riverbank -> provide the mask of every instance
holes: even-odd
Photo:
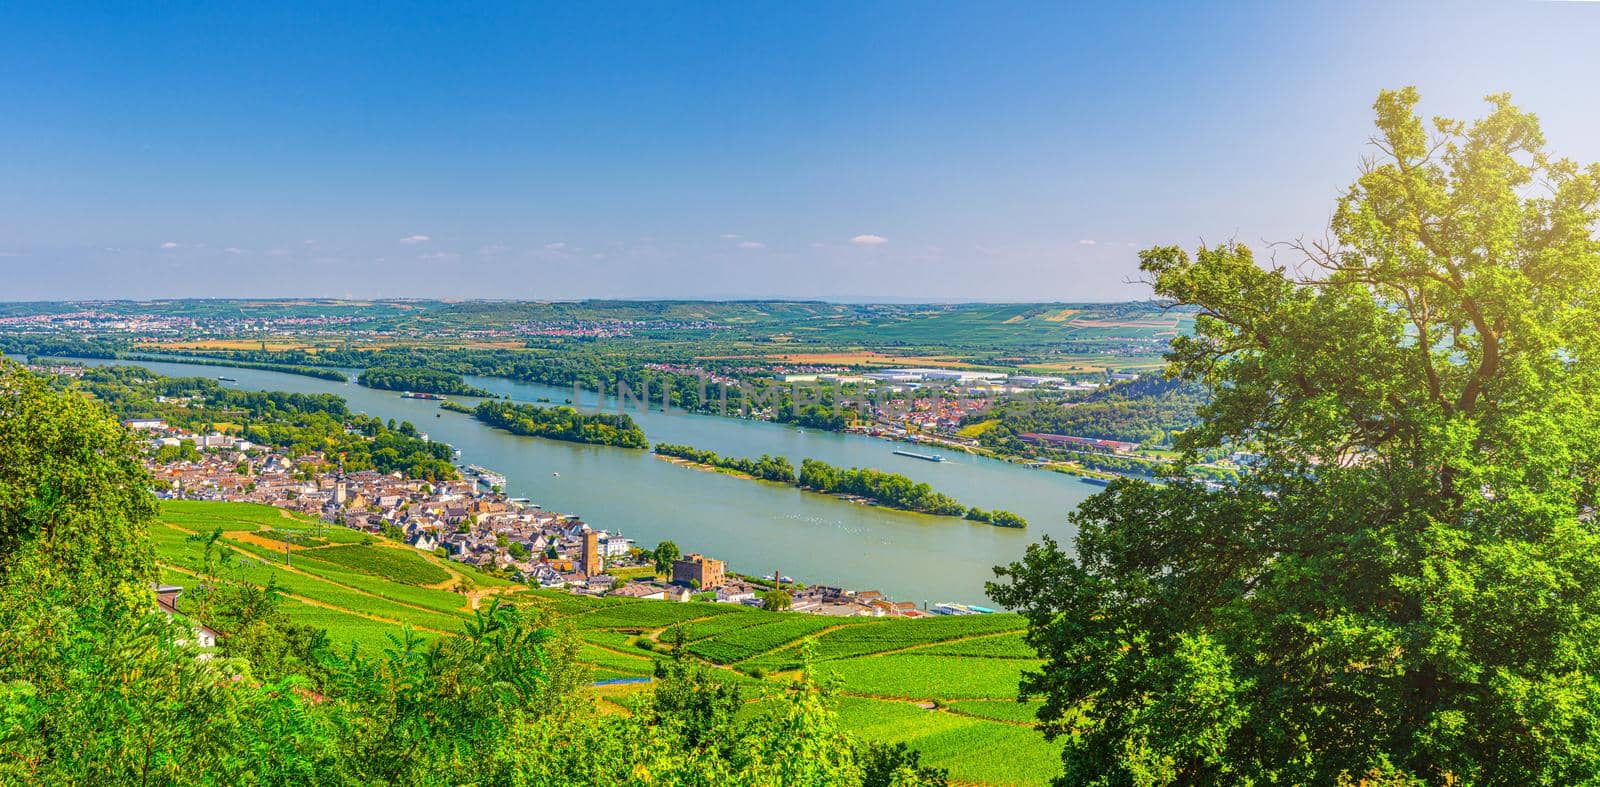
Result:
[[[356,411],[424,427],[433,439],[460,448],[469,462],[489,467],[506,476],[509,495],[537,500],[551,510],[577,512],[600,527],[618,527],[645,544],[674,539],[685,550],[714,555],[735,567],[766,575],[774,569],[826,585],[877,589],[892,598],[983,603],[985,582],[993,578],[992,567],[1019,559],[1029,543],[1047,534],[1063,545],[1072,545],[1076,533],[1066,514],[1099,489],[1056,473],[1030,472],[1020,465],[956,454],[943,464],[895,458],[883,441],[759,421],[655,410],[631,413],[643,430],[657,440],[701,446],[729,455],[815,456],[838,466],[870,466],[897,470],[919,482],[927,482],[973,504],[1008,508],[1029,519],[1029,529],[983,528],[880,506],[845,505],[771,484],[754,484],[718,473],[682,471],[642,451],[617,451],[601,446],[519,437],[439,407],[439,402],[401,398],[397,394],[267,371],[240,370],[230,388],[338,394]],[[466,382],[516,402],[563,401],[571,390],[468,375]],[[206,367],[179,363],[146,363],[152,371],[170,376],[215,376]],[[90,366],[126,363],[107,359],[88,359]],[[591,413],[596,400],[583,400]]]
[[[341,371],[319,367],[239,361],[235,361],[205,357],[192,357],[186,356],[170,358],[157,355],[137,354],[123,354],[114,359],[95,359],[104,360],[125,361],[134,364],[142,362],[184,363],[225,368],[250,369],[296,375],[343,383],[349,382],[349,377]]]
[[[1031,467],[1038,465],[1038,459],[1003,453],[957,440],[948,435],[921,433],[915,435],[890,433],[885,430],[898,428],[889,424],[872,427],[847,426],[840,430],[818,429],[828,433],[866,437],[893,443],[930,446],[937,445],[943,450]],[[117,360],[178,363],[258,369],[343,382],[352,380],[343,371],[331,366],[308,366],[232,360],[210,356],[140,354],[124,353]],[[1074,463],[1064,467],[1052,464],[1050,468],[1059,473],[1097,479],[1129,478],[1147,480],[1145,475],[1087,468]],[[419,383],[411,388],[370,385],[357,379],[359,383],[376,390],[414,390],[432,393],[478,397],[493,396],[493,392],[462,382],[462,390],[434,390]],[[749,416],[720,415],[714,407],[683,411],[705,417],[729,417],[741,420],[750,420]],[[511,377],[488,377],[519,385],[545,385],[523,382]],[[467,379],[463,375],[443,372],[458,381]],[[784,421],[771,420],[774,424],[795,425]],[[369,367],[358,375],[384,367]],[[552,401],[548,396],[538,399],[545,404]],[[532,436],[550,437],[550,435],[526,433]],[[577,442],[593,442],[578,438]]]
[[[903,475],[870,469],[854,468],[842,469],[811,458],[802,460],[800,474],[796,475],[786,457],[763,454],[757,461],[740,457],[725,457],[692,446],[658,443],[653,448],[653,454],[677,460],[678,464],[726,472],[746,478],[793,486],[802,490],[860,504],[884,507],[916,514],[951,517],[1007,528],[1023,528],[1028,524],[1024,518],[1005,510],[986,511],[965,505]]]

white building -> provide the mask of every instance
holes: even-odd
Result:
[[[608,558],[626,556],[631,548],[635,545],[635,541],[624,537],[619,534],[610,534],[602,530],[599,539],[599,544],[602,556]]]

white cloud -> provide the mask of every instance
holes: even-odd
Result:
[[[1134,248],[1138,245],[1137,244],[1133,242],[1129,242],[1125,245],[1129,248]]]
[[[161,243],[160,248],[166,250],[170,250],[180,248],[181,244],[171,241]]]
[[[756,250],[766,248],[766,244],[761,242],[751,241],[745,241],[738,244],[738,248]]]
[[[884,244],[888,242],[888,238],[873,234],[863,234],[851,238],[850,242],[855,245],[872,246]]]
[[[236,247],[226,247],[223,251],[228,254],[233,255],[239,255],[245,253],[240,248]]]
[[[13,258],[25,256],[22,252],[6,251],[0,251],[0,258]]]
[[[276,256],[278,257],[287,256],[291,253],[287,249],[278,248],[268,251],[269,256]]]
[[[734,233],[725,233],[720,235],[720,238],[726,240],[733,240],[742,237],[738,234]]]
[[[497,256],[504,253],[509,248],[501,244],[488,244],[479,248],[478,253],[481,256]]]
[[[564,242],[552,242],[544,244],[544,248],[548,250],[557,251],[564,249],[568,245]]]
[[[1082,239],[1078,241],[1078,245],[1091,246],[1097,245],[1097,241],[1092,239]]]
[[[399,242],[403,244],[412,245],[423,243],[431,240],[430,236],[419,234],[414,234],[400,239]]]
[[[419,255],[418,259],[426,261],[431,261],[438,262],[459,260],[460,255],[454,252],[438,251],[440,252],[430,252]]]

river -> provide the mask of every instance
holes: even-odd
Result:
[[[388,419],[409,420],[421,430],[462,450],[461,463],[485,466],[506,476],[510,495],[530,498],[547,510],[578,514],[594,527],[622,533],[647,548],[671,539],[682,549],[725,560],[734,572],[771,575],[775,570],[805,582],[878,590],[893,598],[918,602],[985,602],[984,582],[993,578],[992,567],[1019,559],[1028,544],[1047,534],[1070,546],[1073,534],[1066,515],[1098,489],[1071,476],[954,452],[941,464],[891,454],[907,446],[870,437],[823,432],[768,422],[695,414],[629,411],[650,440],[691,445],[727,456],[784,455],[797,467],[805,457],[840,466],[869,467],[904,474],[973,507],[1009,509],[1029,519],[1030,527],[1019,530],[860,505],[779,485],[687,468],[655,458],[647,451],[578,444],[514,435],[489,428],[467,415],[440,410],[434,401],[402,399],[398,393],[275,372],[191,364],[143,362],[131,363],[168,376],[232,377],[239,388],[339,394],[353,410]],[[572,390],[469,375],[467,383],[531,404],[542,397],[562,404]],[[85,359],[78,362],[96,365],[117,362]],[[594,407],[592,392],[582,402]]]

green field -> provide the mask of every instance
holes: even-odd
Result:
[[[159,523],[152,530],[165,582],[192,588],[204,548],[198,537],[221,528],[222,542],[234,557],[233,569],[252,582],[275,581],[286,595],[284,610],[293,620],[325,628],[339,647],[382,648],[409,626],[423,638],[456,633],[471,614],[472,603],[495,599],[538,606],[560,623],[573,626],[583,642],[578,657],[598,680],[649,676],[681,629],[690,653],[727,669],[726,678],[743,686],[751,700],[778,691],[802,660],[802,642],[814,642],[816,673],[839,693],[839,709],[848,727],[864,737],[911,745],[933,764],[950,769],[954,782],[980,784],[1044,784],[1059,770],[1059,749],[1031,728],[1035,705],[1014,702],[1019,674],[1038,662],[1019,636],[1024,621],[1012,614],[906,619],[832,618],[793,613],[772,613],[734,605],[595,598],[521,586],[382,539],[359,535],[264,506],[165,500]],[[283,532],[297,534],[288,560],[281,549]],[[472,589],[467,594],[441,588],[460,584]],[[615,700],[617,692],[597,689],[603,698]]]
[[[436,565],[427,561],[416,550],[404,550],[368,545],[345,545],[316,550],[314,555],[317,559],[335,563],[369,574],[405,584],[418,585],[430,585],[448,581],[452,576]]]

